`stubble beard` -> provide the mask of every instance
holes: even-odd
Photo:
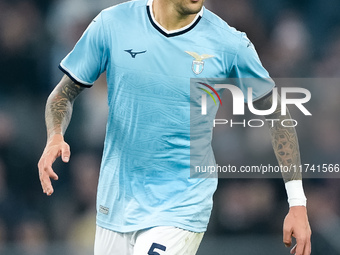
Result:
[[[198,2],[193,4],[193,3],[188,4],[184,6],[180,6],[178,11],[179,11],[180,14],[184,16],[188,15],[192,15],[196,14],[200,12],[203,6],[204,1],[200,2]]]

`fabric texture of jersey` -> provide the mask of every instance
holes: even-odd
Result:
[[[206,230],[212,207],[212,197],[217,185],[217,178],[190,178],[190,142],[190,114],[190,78],[214,78],[232,77],[253,78],[269,78],[268,73],[262,66],[254,48],[243,32],[238,32],[204,7],[192,23],[183,29],[168,32],[153,19],[151,1],[139,0],[125,3],[103,10],[92,22],[74,48],[60,63],[60,69],[78,84],[90,87],[103,71],[107,72],[109,114],[97,195],[97,224],[104,228],[119,232],[128,232],[158,226],[173,226],[196,232],[202,232]],[[268,83],[253,88],[254,98],[259,98],[272,91],[273,83]],[[213,152],[209,144],[208,153],[208,160],[214,162]],[[243,84],[239,86],[244,92],[249,84]],[[211,134],[207,134],[207,139],[211,139]]]

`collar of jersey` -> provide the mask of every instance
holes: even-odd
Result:
[[[203,7],[201,10],[196,16],[194,20],[188,25],[182,28],[175,30],[168,31],[168,30],[163,27],[158,23],[154,17],[152,9],[152,6],[153,0],[148,0],[147,7],[147,13],[150,21],[153,26],[162,34],[167,37],[171,37],[183,34],[189,31],[195,27],[197,25],[201,18],[203,14]]]

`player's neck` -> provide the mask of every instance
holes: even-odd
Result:
[[[158,0],[154,0],[152,5],[152,9],[154,16],[155,20],[164,28],[169,31],[180,29],[190,24],[195,18],[197,14],[191,14],[187,15],[179,13],[176,9],[176,6],[169,1]]]

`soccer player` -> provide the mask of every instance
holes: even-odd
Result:
[[[228,26],[225,22],[203,7],[204,0],[139,0],[125,3],[103,10],[92,22],[74,48],[62,61],[59,67],[65,74],[47,100],[46,109],[47,143],[38,165],[43,192],[50,196],[54,192],[50,179],[59,179],[51,166],[59,155],[65,163],[70,160],[70,149],[63,136],[71,118],[73,102],[84,89],[92,86],[101,73],[107,71],[108,100],[109,111],[105,142],[98,187],[97,202],[97,225],[94,251],[96,255],[141,255],[149,254],[194,255],[197,250],[207,226],[212,208],[212,197],[217,185],[217,178],[190,178],[190,144],[196,139],[190,136],[190,99],[190,78],[270,78],[259,59],[253,46],[245,35]],[[300,173],[284,173],[290,209],[284,222],[283,242],[290,247],[292,235],[298,243],[291,252],[300,255],[310,254],[310,229],[305,206],[306,202]],[[298,143],[295,128],[285,128],[278,124],[270,129],[275,152],[280,165],[300,164]],[[257,109],[268,109],[271,105],[273,84],[269,82],[253,88]],[[279,108],[269,118],[282,119]],[[206,139],[211,139],[211,133],[206,133]],[[252,84],[241,87],[242,91]],[[213,156],[209,145],[209,155]]]

